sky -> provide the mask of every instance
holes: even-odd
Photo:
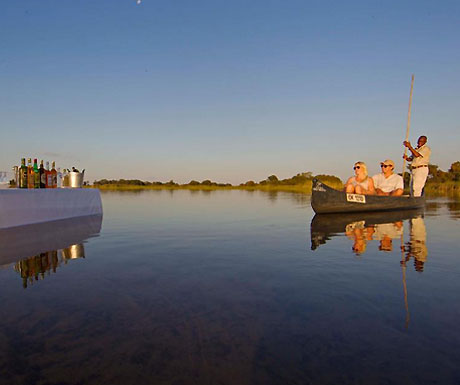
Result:
[[[332,174],[344,179],[352,174],[353,162],[365,160],[371,174],[379,172],[379,161],[392,158],[401,172],[408,110],[411,75],[415,74],[410,132],[410,139],[414,144],[419,135],[427,135],[432,152],[431,162],[446,170],[460,158],[458,147],[460,143],[460,1],[408,1],[202,0],[95,0],[89,1],[45,0],[1,1],[0,19],[0,170],[9,171],[23,156],[53,161],[63,168],[75,167],[86,170],[85,179],[136,179],[185,183],[191,180],[239,183],[251,180],[260,181],[273,174],[284,179],[308,170],[315,174]]]

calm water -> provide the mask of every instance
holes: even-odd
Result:
[[[95,218],[24,229],[0,233],[0,384],[450,384],[460,384],[460,263],[458,237],[460,233],[460,203],[447,199],[430,200],[424,214],[410,212],[397,215],[314,217],[308,197],[294,194],[234,191],[200,192],[178,191],[156,191],[136,193],[103,193],[104,219]]]

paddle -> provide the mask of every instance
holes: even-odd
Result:
[[[414,79],[414,74],[412,74],[411,83],[410,94],[408,112],[407,122],[406,131],[406,139],[404,140],[408,141],[409,137],[410,124],[411,112],[412,98]],[[407,153],[407,147],[405,147],[404,149],[403,166],[402,173],[403,181],[405,176],[406,160],[405,158]]]

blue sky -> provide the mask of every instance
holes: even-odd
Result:
[[[65,1],[2,1],[0,16],[0,125],[1,133],[0,170],[8,170],[26,156],[55,160],[62,167],[86,168],[88,180],[104,178],[133,178],[187,182],[191,179],[238,183],[252,179],[258,181],[273,173],[283,179],[304,171],[339,175],[343,179],[352,173],[352,164],[358,160],[367,161],[371,173],[377,172],[380,159],[393,158],[401,168],[411,75],[415,74],[410,140],[426,133],[433,153],[432,162],[445,169],[460,158],[457,147],[460,143],[460,43],[460,3],[456,1],[238,1],[184,1],[123,0]]]

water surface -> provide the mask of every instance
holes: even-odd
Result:
[[[0,235],[5,251],[0,256],[0,382],[7,384],[356,384],[455,384],[460,382],[460,306],[458,301],[460,270],[457,240],[460,228],[460,203],[447,199],[429,200],[425,213],[405,213],[401,216],[313,219],[309,198],[298,194],[237,191],[193,192],[189,191],[147,191],[134,193],[103,193],[104,216],[100,233],[97,220],[90,225],[72,224],[44,230],[57,244],[46,251],[47,240],[35,229],[39,239],[17,233],[15,238]],[[34,239],[25,248],[23,240]]]

